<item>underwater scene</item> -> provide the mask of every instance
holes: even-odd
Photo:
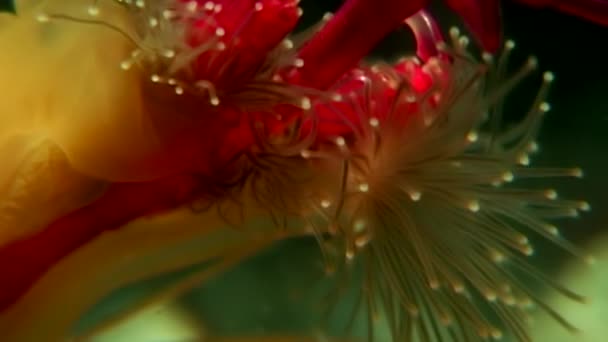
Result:
[[[608,48],[608,0],[0,0],[0,321],[0,342],[485,342],[608,342]]]

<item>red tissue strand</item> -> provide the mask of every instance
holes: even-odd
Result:
[[[500,4],[500,0],[445,0],[445,2],[452,10],[458,14],[481,45],[484,50],[494,53],[500,48],[502,38]],[[598,24],[608,26],[608,0],[516,0],[517,2],[536,7],[544,7],[553,9],[568,14],[573,15]]]
[[[568,14],[573,15],[598,24],[608,26],[608,1],[604,0],[515,0],[524,4],[536,7],[545,7],[554,9]]]
[[[402,24],[405,19],[427,5],[428,0],[386,0],[382,1],[372,0],[347,0],[343,6],[321,30],[304,45],[299,55],[305,63],[291,79],[292,82],[316,88],[325,89],[331,86],[336,80],[353,67],[383,38]]]
[[[206,195],[207,189],[199,177],[184,175],[147,183],[113,183],[100,198],[88,205],[56,220],[38,234],[3,246],[0,250],[0,269],[2,273],[2,282],[0,282],[0,310],[8,307],[17,300],[51,267],[61,259],[106,231],[119,228],[134,219],[177,208]]]

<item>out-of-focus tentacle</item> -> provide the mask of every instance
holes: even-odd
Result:
[[[414,15],[408,18],[405,22],[412,30],[416,39],[417,47],[417,56],[426,61],[431,57],[437,55],[438,51],[437,46],[438,43],[443,42],[443,37],[439,28],[433,18],[424,9]]]

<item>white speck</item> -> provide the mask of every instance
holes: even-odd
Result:
[[[545,113],[549,111],[551,107],[549,103],[545,102],[543,102],[539,105],[539,109],[543,112],[545,112]]]
[[[530,162],[529,157],[527,154],[523,154],[518,157],[518,163],[525,166],[529,165]]]
[[[463,47],[467,47],[468,46],[470,41],[468,37],[463,35],[464,36],[459,37],[458,43]]]
[[[497,299],[497,295],[495,292],[488,290],[484,292],[484,297],[485,297],[487,301],[491,302],[495,302]]]
[[[474,131],[472,131],[468,133],[466,137],[467,141],[471,143],[476,142],[478,139],[478,133]]]
[[[460,36],[460,31],[458,27],[452,26],[451,28],[450,26],[449,32],[450,36],[456,38]]]
[[[459,282],[455,282],[457,283],[452,284],[452,287],[455,293],[461,294],[464,293],[465,288],[463,283]]]
[[[336,145],[340,147],[344,147],[346,144],[346,142],[344,138],[340,136],[335,139],[335,141]]]
[[[575,168],[571,170],[571,174],[573,177],[582,178],[584,175],[584,173],[582,169],[580,168]]]
[[[190,1],[186,6],[186,10],[191,13],[195,13],[197,9],[198,5],[199,4],[195,1]]]
[[[355,255],[355,251],[351,248],[347,248],[345,254],[345,258],[346,256],[347,261],[352,261],[354,259]]]
[[[330,12],[326,12],[326,14],[325,12],[322,18],[323,21],[327,21],[331,19],[334,15],[334,14]]]
[[[376,128],[378,128],[380,124],[379,120],[378,119],[378,118],[373,117],[369,119],[369,123],[371,127]]]
[[[409,191],[408,194],[411,200],[417,202],[415,201],[419,201],[421,198],[422,193],[419,191]]]
[[[545,197],[548,199],[553,200],[557,199],[557,192],[553,189],[549,189],[545,191]]]
[[[96,6],[89,6],[87,9],[87,14],[88,12],[89,16],[96,17],[99,15],[99,8]]]
[[[311,101],[308,97],[302,97],[301,99],[300,108],[307,110],[311,109],[312,106]]]
[[[129,70],[132,66],[132,61],[130,60],[124,60],[126,61],[122,61],[120,64],[121,69],[125,70]]]
[[[360,192],[361,192],[365,193],[369,191],[369,184],[367,183],[360,183],[358,187]]]
[[[484,52],[483,51],[482,56],[483,61],[489,64],[492,63],[494,58],[492,54],[488,52]]]
[[[44,13],[40,13],[36,15],[36,20],[41,23],[46,23],[50,21],[50,17],[46,14]]]
[[[322,208],[326,209],[330,207],[331,206],[331,202],[329,200],[325,199],[323,200],[321,200],[320,204]]]
[[[292,49],[294,46],[293,41],[289,39],[285,39],[284,41],[283,39],[282,45],[287,49]]]
[[[169,10],[164,10],[162,13],[163,18],[167,20],[173,19],[176,15],[177,14],[173,11]]]
[[[534,153],[538,152],[539,148],[538,143],[534,141],[533,141],[529,143],[527,148],[528,152],[533,153]]]
[[[473,200],[468,203],[467,204],[467,208],[472,212],[478,212],[480,209],[480,204],[477,200]]]
[[[360,233],[364,232],[367,226],[365,220],[361,219],[356,219],[353,224],[353,231],[356,233]]]
[[[307,159],[311,157],[311,152],[308,150],[302,150],[300,153],[300,154],[303,158]]]
[[[528,256],[532,256],[534,254],[534,250],[532,246],[528,245],[524,246],[523,246],[521,250],[524,255]]]
[[[502,331],[501,331],[497,329],[492,329],[491,331],[491,335],[493,339],[498,340],[502,339],[503,335]]]
[[[149,27],[153,28],[158,26],[159,23],[157,18],[153,17],[151,17],[148,19],[148,23]]]
[[[514,176],[512,172],[511,171],[507,171],[503,173],[501,177],[503,181],[508,182],[510,182],[514,180]]]
[[[559,236],[559,230],[556,226],[549,224],[547,224],[544,228],[550,235],[555,236]]]

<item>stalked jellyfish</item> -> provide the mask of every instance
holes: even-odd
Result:
[[[302,12],[293,0],[156,1],[54,0],[41,3],[25,0],[18,3],[19,18],[1,17],[0,44],[16,47],[0,55],[7,101],[0,103],[2,155],[8,166],[2,176],[2,205],[12,216],[0,230],[0,331],[14,342],[65,338],[77,318],[103,296],[121,286],[203,262],[208,266],[148,301],[167,300],[284,238],[313,235],[318,239],[328,267],[356,285],[362,280],[365,289],[353,317],[364,307],[371,339],[376,317],[384,316],[394,340],[417,338],[421,341],[472,341],[509,335],[520,341],[529,341],[524,314],[529,303],[537,304],[567,328],[574,329],[538,297],[536,289],[521,281],[522,275],[580,301],[581,297],[553,282],[524,258],[533,253],[532,236],[539,235],[588,261],[586,256],[561,238],[551,219],[574,216],[590,208],[586,202],[562,200],[553,189],[517,187],[518,180],[542,177],[581,177],[580,169],[537,169],[528,166],[542,118],[550,108],[545,95],[554,75],[548,71],[531,110],[518,125],[502,128],[501,105],[507,93],[537,66],[533,58],[513,77],[502,74],[513,43],[508,40],[500,57],[489,53],[499,49],[500,33],[498,2],[447,1],[477,35],[484,50],[481,63],[467,51],[468,38],[451,29],[451,44],[444,43],[431,16],[420,11],[428,2],[351,0],[299,46],[288,38]],[[405,22],[413,29],[418,45],[416,54],[391,65],[369,65],[360,62],[380,39]],[[347,265],[361,262],[366,279],[353,279]]]
[[[588,264],[594,260],[562,238],[552,220],[575,217],[591,208],[586,201],[561,199],[553,188],[529,188],[527,179],[582,178],[581,169],[537,168],[531,166],[531,156],[539,150],[535,140],[544,117],[550,109],[546,94],[554,78],[553,72],[543,72],[540,89],[528,112],[519,123],[506,128],[501,121],[502,100],[518,82],[537,68],[537,61],[532,56],[514,76],[506,77],[503,72],[514,43],[508,40],[498,58],[486,53],[479,62],[467,51],[468,39],[455,28],[450,29],[451,43],[443,42],[430,16],[421,13],[410,20],[425,58],[407,57],[392,65],[371,65],[354,69],[332,88],[334,101],[312,103],[320,121],[318,141],[300,155],[308,161],[310,178],[326,178],[319,187],[311,187],[298,197],[300,207],[308,208],[302,216],[319,240],[330,272],[338,271],[339,283],[363,284],[351,320],[365,318],[370,340],[377,336],[377,317],[385,317],[394,341],[479,341],[507,336],[517,341],[531,341],[527,323],[527,310],[533,306],[539,307],[570,331],[577,330],[542,300],[539,290],[549,288],[579,302],[585,299],[552,280],[527,259],[534,254],[533,241],[544,238]],[[363,276],[352,272],[352,262],[363,268]]]

